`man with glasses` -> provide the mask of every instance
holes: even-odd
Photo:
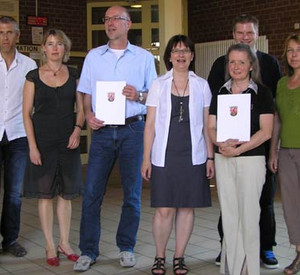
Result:
[[[108,178],[117,159],[119,164],[123,194],[123,205],[116,238],[117,245],[120,251],[120,264],[124,267],[131,267],[135,265],[136,261],[133,253],[139,224],[142,182],[140,170],[143,146],[144,116],[146,112],[145,101],[149,87],[156,74],[153,56],[145,50],[131,44],[128,40],[128,32],[132,24],[129,13],[124,7],[114,6],[107,10],[103,19],[105,26],[105,31],[109,39],[108,44],[91,50],[85,60],[77,91],[84,93],[84,106],[86,121],[93,131],[88,163],[86,184],[83,196],[81,224],[80,231],[80,243],[81,255],[74,267],[75,271],[83,272],[89,269],[99,255],[99,244],[101,231],[100,220],[100,211],[106,188]],[[125,125],[108,125],[95,117],[96,81],[125,81],[126,85],[123,89],[123,94],[126,98],[126,114]]]
[[[4,190],[1,223],[2,246],[3,250],[9,252],[17,257],[22,257],[26,255],[26,250],[17,241],[20,229],[21,194],[23,179],[28,151],[28,145],[25,131],[23,123],[22,112],[23,86],[25,81],[25,77],[28,72],[36,68],[36,64],[31,58],[19,53],[16,49],[16,44],[20,36],[19,26],[15,19],[3,15],[0,19],[0,96],[1,100],[0,107],[0,173],[4,165],[4,183],[3,188]]]
[[[259,61],[261,77],[262,83],[270,89],[275,97],[277,83],[282,75],[280,66],[277,59],[270,55],[257,50],[255,44],[259,35],[259,23],[257,18],[248,14],[242,14],[234,19],[233,24],[233,37],[236,43],[241,43],[248,44],[256,54]],[[276,245],[275,239],[276,227],[274,211],[274,198],[276,187],[275,175],[270,171],[266,165],[267,170],[266,177],[260,200],[261,213],[260,218],[260,237],[261,253],[260,251],[261,260],[266,268],[272,269],[280,267],[273,251],[273,246]],[[225,67],[226,63],[225,56],[220,56],[213,64],[208,79],[209,84],[212,92],[216,94],[225,82]],[[223,238],[222,221],[220,216],[218,228],[221,239],[221,243]],[[265,144],[266,158],[266,164],[268,159],[270,143],[268,140]],[[220,266],[221,252],[216,259],[216,264]]]

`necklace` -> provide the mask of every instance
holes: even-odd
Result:
[[[56,71],[54,70],[47,64],[47,66],[49,69],[49,70],[53,72],[53,76],[55,76],[56,77],[58,72],[60,71],[63,65],[62,63],[60,66]]]
[[[185,92],[186,92],[189,81],[189,80],[188,78],[185,86],[184,91],[182,96],[180,96],[178,89],[175,83],[174,78],[172,81],[173,83],[178,96],[180,98],[179,107],[179,119],[178,121],[179,123],[183,121],[184,108],[183,107],[183,97],[185,96]]]

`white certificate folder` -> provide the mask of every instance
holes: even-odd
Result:
[[[250,141],[250,134],[251,112],[250,108],[251,104],[251,94],[231,94],[229,95],[218,95],[217,118],[217,142],[222,142],[228,139],[237,139],[240,141]]]
[[[113,125],[125,125],[125,117],[126,97],[122,93],[123,88],[125,87],[126,83],[125,81],[97,81],[96,86],[96,112],[95,116],[106,124]]]

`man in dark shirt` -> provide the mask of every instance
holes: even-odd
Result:
[[[258,38],[258,19],[253,16],[247,14],[243,14],[234,19],[233,25],[233,37],[236,43],[241,43],[248,44],[256,53],[259,63],[262,83],[270,89],[275,97],[277,83],[282,75],[280,66],[278,61],[275,57],[257,50],[255,43]],[[260,224],[261,259],[265,267],[272,269],[280,267],[273,251],[273,246],[276,245],[275,239],[276,227],[273,203],[276,189],[276,183],[274,174],[267,168],[266,179],[262,192],[260,202],[261,209]],[[226,63],[225,56],[221,56],[214,62],[208,77],[208,80],[212,93],[217,93],[221,87],[225,82],[225,67]],[[222,242],[223,235],[221,215],[220,217],[218,227],[219,232]],[[265,143],[266,149],[266,158],[268,158],[269,152],[269,141]],[[220,253],[216,260],[216,264],[220,265]]]

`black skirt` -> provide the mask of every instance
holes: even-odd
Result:
[[[206,207],[211,206],[211,197],[209,185],[209,181],[206,176],[206,164],[198,165],[192,165],[192,154],[191,139],[188,104],[189,102],[189,97],[177,97],[172,94],[172,108],[170,126],[165,161],[165,167],[158,167],[152,164],[151,191],[151,207],[166,207],[185,208]],[[179,122],[180,116],[180,100],[183,104],[183,111],[182,116],[183,120]]]

